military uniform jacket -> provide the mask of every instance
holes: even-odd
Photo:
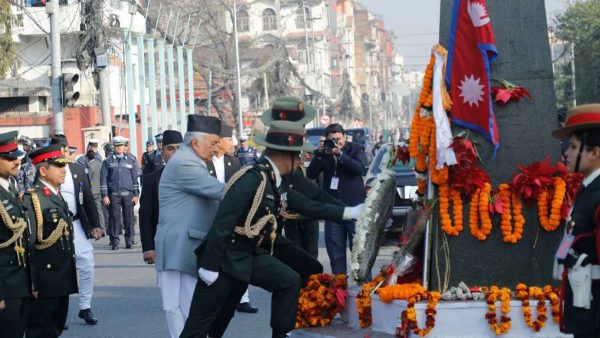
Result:
[[[201,244],[196,251],[198,258],[198,266],[213,271],[221,271],[235,278],[249,282],[251,274],[253,256],[270,254],[271,241],[269,237],[273,229],[271,223],[267,223],[258,236],[252,238],[236,233],[235,228],[244,225],[250,211],[261,182],[266,181],[264,190],[260,195],[260,203],[250,223],[254,224],[260,219],[268,215],[272,215],[279,219],[279,213],[289,206],[291,210],[320,218],[342,218],[344,208],[340,206],[332,206],[308,199],[296,191],[288,189],[288,185],[282,179],[281,190],[276,187],[276,181],[274,172],[269,162],[263,159],[260,164],[255,164],[230,186],[222,200],[211,229],[208,233],[206,241]],[[277,235],[276,243],[287,240]]]
[[[38,298],[49,298],[67,296],[78,292],[77,280],[75,264],[75,251],[73,241],[73,227],[67,204],[60,195],[55,194],[40,181],[36,181],[34,191],[25,194],[24,204],[27,209],[30,221],[36,223],[36,231],[33,235],[35,239],[35,273],[37,277]],[[66,223],[65,231],[60,231],[60,237],[51,245],[44,249],[40,248],[41,240],[46,240],[59,225]],[[36,205],[34,210],[34,193],[39,201],[39,209]]]
[[[224,154],[225,179],[225,182],[228,182],[231,177],[241,168],[241,162],[237,157]],[[207,168],[210,174],[211,175],[216,178],[217,177],[214,165],[212,161],[206,161]]]
[[[89,178],[85,171],[85,168],[78,164],[72,163],[68,165],[73,179],[75,196],[77,204],[77,215],[75,215],[75,219],[79,219],[88,239],[92,238],[92,229],[96,228],[100,228],[99,215],[92,192]]]
[[[32,266],[34,262],[32,254],[33,250],[33,237],[30,233],[35,230],[27,221],[27,215],[14,194],[0,187],[0,202],[6,211],[12,222],[16,222],[20,219],[24,219],[26,226],[20,241],[11,244],[4,248],[0,248],[0,300],[11,298],[21,298],[28,297],[31,293],[31,286],[35,279],[31,272],[34,272]],[[13,231],[8,228],[2,217],[0,217],[0,245],[7,242],[13,235]],[[18,255],[14,248],[17,243],[24,251],[22,255]]]
[[[600,176],[594,180],[586,187],[578,193],[571,215],[573,230],[572,234],[577,237],[575,242],[573,248],[578,255],[584,253],[588,255],[591,260],[592,264],[599,264],[598,249],[598,241],[600,222]],[[565,332],[578,334],[592,331],[600,326],[600,280],[593,280],[592,289],[593,299],[591,303],[591,310],[572,307],[573,294],[567,278],[564,293],[564,311],[563,311],[565,327]],[[569,255],[564,263],[568,267],[573,266],[577,259]]]

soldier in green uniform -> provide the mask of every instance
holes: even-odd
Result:
[[[181,337],[205,337],[217,316],[235,308],[249,283],[272,292],[271,323],[274,338],[282,338],[294,328],[299,293],[302,281],[300,274],[272,255],[277,251],[278,225],[279,214],[287,214],[288,208],[323,218],[330,217],[346,219],[356,218],[361,208],[347,208],[323,204],[309,199],[285,185],[282,176],[291,174],[299,165],[301,151],[312,149],[310,145],[303,144],[304,129],[300,124],[278,121],[273,123],[267,135],[260,135],[255,138],[256,142],[267,147],[265,157],[257,164],[244,168],[231,178],[210,231],[206,239],[197,250],[200,281],[196,285],[189,316]]]
[[[319,219],[297,213],[290,212],[286,216],[283,223],[283,228],[285,233],[285,237],[303,249],[309,254],[316,259],[318,258]],[[271,108],[263,112],[261,119],[264,124],[269,126],[275,121],[290,121],[304,125],[313,120],[316,114],[316,110],[311,106],[304,103],[294,97],[282,97],[276,99]],[[306,173],[301,163],[298,169],[291,174],[286,176],[286,181],[291,188],[307,197],[307,198],[329,204],[343,206],[343,204],[324,191],[314,182],[306,178]],[[320,271],[312,271],[311,274],[323,272],[322,265]]]
[[[26,154],[18,148],[16,131],[0,134],[0,337],[9,338],[22,338],[25,331],[29,310],[29,298],[35,294],[31,272],[32,266],[31,251],[32,253],[31,230],[26,215],[19,200],[15,177],[19,174],[21,161],[20,157]]]
[[[26,193],[24,203],[29,213],[30,220],[36,224],[35,239],[35,254],[36,263],[35,270],[37,277],[37,298],[32,300],[26,333],[27,338],[48,338],[59,337],[62,333],[67,319],[69,300],[69,295],[78,291],[76,274],[72,219],[68,206],[61,196],[58,190],[60,185],[64,183],[66,172],[65,167],[69,161],[65,159],[62,150],[62,145],[58,144],[39,149],[29,155],[37,169],[33,192]]]

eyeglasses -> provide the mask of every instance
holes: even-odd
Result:
[[[343,139],[341,138],[330,138],[328,139],[337,143],[338,143]]]

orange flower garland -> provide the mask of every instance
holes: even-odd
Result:
[[[427,292],[429,291],[424,291],[415,295],[408,300],[407,309],[401,313],[401,327],[397,328],[396,336],[408,336],[408,332],[411,331],[418,336],[423,337],[427,335],[435,326],[436,305],[441,298],[441,294],[435,291]],[[425,328],[421,329],[418,325],[415,307],[416,302],[420,301],[422,299],[427,299],[428,301],[426,312],[426,319]]]
[[[320,327],[328,325],[338,312],[342,311],[343,307],[338,298],[339,289],[344,292],[347,288],[347,276],[344,274],[333,275],[323,274],[316,274],[309,277],[307,284],[301,291],[299,298],[295,328],[312,327]]]
[[[458,236],[463,229],[463,210],[462,199],[459,192],[454,189],[450,189],[449,184],[444,184],[439,187],[439,203],[440,221],[442,225],[442,229],[447,235],[454,236]],[[449,213],[450,196],[452,199],[453,209],[454,227],[452,223]]]
[[[394,300],[399,299],[406,300],[426,291],[421,284],[415,283],[409,283],[407,284],[399,284],[382,287],[377,289],[377,293],[381,301],[385,303],[389,303]]]
[[[492,224],[489,212],[489,206],[491,187],[491,183],[485,183],[483,189],[479,189],[471,196],[469,225],[471,234],[476,238],[481,241],[485,240],[492,230]],[[481,222],[481,229],[479,226],[479,219]]]
[[[432,108],[433,98],[433,70],[435,62],[435,57],[433,53],[432,53],[428,64],[426,68],[424,76],[422,89],[419,97],[418,106],[422,106],[428,108]]]
[[[386,278],[379,274],[375,279],[368,283],[365,283],[361,288],[361,292],[357,296],[356,302],[357,304],[357,310],[359,318],[359,323],[362,328],[366,328],[370,327],[372,323],[371,308],[371,294],[374,288],[382,282]]]
[[[521,283],[516,288],[516,298],[521,300],[523,309],[524,318],[526,323],[529,327],[533,328],[535,332],[539,332],[542,327],[544,327],[547,320],[546,310],[545,295],[541,288],[537,287],[529,287],[528,290],[526,285]],[[534,322],[532,318],[532,313],[529,304],[529,297],[538,299],[537,308],[537,317]]]
[[[522,237],[525,220],[522,213],[522,206],[521,202],[514,193],[511,192],[508,184],[500,184],[499,189],[499,198],[500,198],[504,209],[502,214],[500,227],[502,232],[504,242],[516,244]],[[511,218],[514,218],[511,214],[511,204],[512,202],[513,213],[515,222],[513,231],[511,224]]]
[[[562,207],[566,191],[566,183],[561,177],[555,177],[553,182],[554,194],[551,204],[550,216],[548,218],[548,188],[540,194],[538,198],[538,212],[540,223],[543,229],[549,232],[556,230],[560,224]]]
[[[486,301],[488,305],[488,311],[485,316],[491,329],[497,336],[508,332],[511,327],[511,319],[508,315],[510,312],[510,307],[511,293],[510,289],[506,288],[499,289],[497,286],[492,286],[486,295]],[[501,311],[500,324],[498,324],[497,319],[496,310],[497,308],[495,304],[499,298],[501,302]]]
[[[550,300],[551,308],[551,314],[553,318],[554,322],[559,323],[560,321],[560,298],[558,293],[558,289],[556,289],[549,285],[545,285],[543,289],[544,295],[545,293],[546,298]]]

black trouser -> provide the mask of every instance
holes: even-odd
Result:
[[[53,338],[58,337],[62,334],[67,318],[68,313],[69,297],[64,295],[63,297],[49,298],[40,298],[31,300],[31,310],[29,314],[26,333],[26,338]]]
[[[311,275],[323,273],[323,266],[319,261],[289,239],[284,237],[278,239],[273,251],[273,257],[278,259],[300,275],[303,287]]]
[[[25,298],[16,298],[4,299],[6,308],[2,311],[0,311],[0,337],[5,338],[23,338],[27,324],[28,317],[30,309],[30,303],[29,296]]]
[[[238,304],[248,285],[247,283],[226,274],[221,271],[217,280],[208,287],[201,279],[197,283],[191,304],[190,313],[180,338],[205,338],[218,315],[220,319],[219,328],[211,330],[211,334],[216,334],[216,337],[221,337],[233,315]],[[250,277],[250,284],[260,287],[272,293],[271,310],[271,319],[270,323],[273,330],[273,337],[284,337],[286,333],[294,329],[299,295],[301,284],[299,275],[280,261],[267,254],[261,254],[253,257],[252,268],[252,273]]]
[[[311,219],[285,219],[284,226],[285,236],[303,249],[314,258],[318,258],[319,225],[319,221]]]
[[[600,338],[600,328],[598,328],[593,331],[587,333],[579,334],[574,334],[574,338]]]
[[[124,236],[127,245],[131,245],[133,241],[135,233],[134,226],[134,207],[132,199],[134,194],[123,195],[117,194],[109,194],[110,202],[110,217],[111,219],[109,233],[111,245],[118,245],[120,240],[119,238],[120,224],[123,223],[125,231]]]

